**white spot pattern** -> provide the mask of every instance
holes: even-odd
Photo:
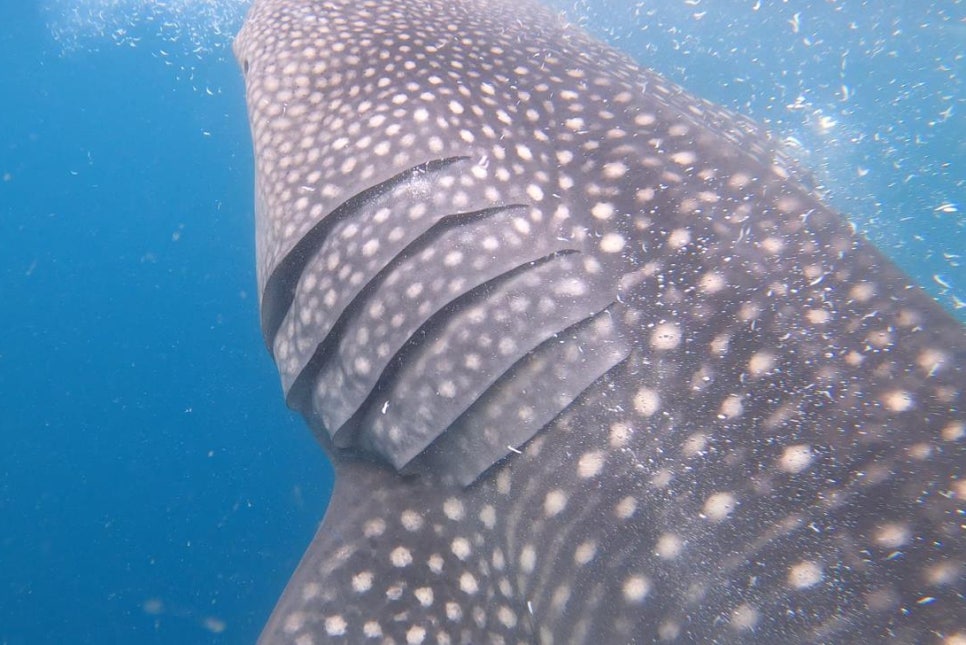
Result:
[[[498,324],[600,292],[615,332],[606,342],[629,341],[617,360],[593,369],[587,359],[602,352],[583,337],[562,350],[537,356],[546,368],[527,382],[506,371],[491,376],[513,383],[492,405],[494,415],[474,436],[503,450],[476,484],[464,488],[352,471],[327,522],[313,573],[286,597],[276,628],[290,642],[309,643],[331,638],[401,642],[512,641],[534,625],[542,641],[628,642],[630,633],[676,638],[882,641],[888,630],[917,636],[934,628],[948,643],[964,637],[963,602],[952,593],[966,569],[956,512],[966,497],[957,469],[964,451],[964,335],[797,182],[796,173],[754,125],[684,93],[531,5],[488,0],[485,25],[472,22],[481,0],[463,3],[258,0],[237,45],[245,65],[258,171],[259,289],[268,304],[286,290],[267,284],[300,239],[308,259],[281,280],[294,298],[266,311],[280,320],[270,343],[287,392],[321,345],[343,357],[328,388],[337,400],[358,378],[377,378],[402,345],[388,342],[393,330],[419,329],[441,307],[467,294],[493,257],[510,258],[503,272],[560,252],[580,259],[554,286],[496,311],[482,307],[472,334],[437,337],[423,348],[439,358],[414,390],[415,414],[433,419],[440,399],[470,406],[483,399],[460,378],[486,372],[493,351],[520,360],[533,350]],[[375,185],[427,161],[462,156],[468,161],[416,172],[354,212],[338,215],[338,207]],[[563,348],[584,312],[540,340]],[[591,375],[576,399],[559,396],[559,386],[581,372]],[[454,237],[434,239],[451,215],[470,215]],[[372,404],[382,417],[400,414],[387,397]],[[324,241],[310,242],[309,230],[321,222],[330,227]],[[389,433],[404,444],[411,426],[398,422]],[[530,418],[536,435],[506,437]],[[852,622],[834,611],[846,593]],[[352,446],[358,427],[337,436]],[[834,564],[871,562],[866,570]],[[606,602],[609,620],[594,622]]]

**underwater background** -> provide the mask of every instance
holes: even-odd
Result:
[[[322,517],[332,482],[329,466],[305,425],[284,407],[276,373],[259,335],[254,270],[252,163],[242,82],[230,51],[231,38],[243,19],[246,3],[237,1],[0,0],[0,643],[253,643]],[[766,123],[841,211],[960,320],[966,320],[966,3],[959,1],[775,0],[556,0],[552,4],[589,30],[696,93]]]

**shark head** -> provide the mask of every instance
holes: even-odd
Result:
[[[302,413],[335,464],[337,481],[326,517],[261,637],[267,643],[694,642],[906,641],[954,643],[966,638],[966,535],[962,527],[966,488],[966,336],[964,329],[821,201],[757,124],[689,94],[529,0],[256,0],[234,46],[246,80],[256,166],[256,237],[262,330],[290,406]]]

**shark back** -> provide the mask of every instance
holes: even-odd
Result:
[[[528,0],[256,0],[234,47],[245,74],[256,162],[258,272],[263,334],[278,367],[288,404],[302,413],[334,461],[338,482],[325,520],[263,634],[263,642],[393,642],[397,643],[727,641],[749,642],[842,641],[956,642],[966,638],[966,534],[963,529],[966,335],[961,327],[814,194],[756,124],[690,95]]]

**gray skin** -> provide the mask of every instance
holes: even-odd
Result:
[[[394,643],[853,642],[966,643],[966,455],[966,335],[963,328],[825,205],[757,125],[686,93],[528,0],[256,0],[234,47],[245,74],[256,165],[257,253],[263,332],[279,370],[287,402],[303,414],[336,466],[336,486],[326,517],[261,636],[264,643]]]

